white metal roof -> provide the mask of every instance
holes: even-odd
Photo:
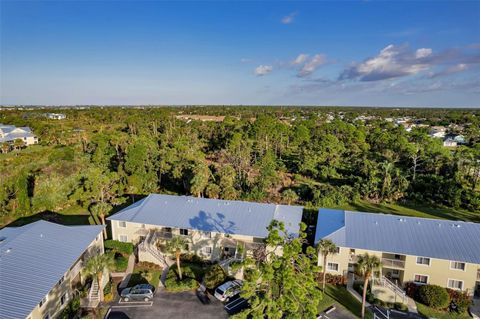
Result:
[[[102,232],[104,226],[65,226],[43,221],[38,221],[21,227],[14,228],[8,227],[0,230],[0,319],[15,319],[26,318],[34,308],[47,294],[83,253],[94,239]]]
[[[282,221],[290,234],[298,234],[303,211],[303,207],[240,201],[210,199],[193,197],[156,194],[152,194],[129,206],[107,219],[170,227],[191,229],[205,231],[210,231],[228,234],[247,235],[262,238],[268,236],[267,227],[273,219]]]
[[[432,219],[383,214],[355,212],[329,209],[319,209],[315,242],[323,238],[328,238],[334,241],[338,246],[409,255],[419,256],[480,264],[480,224],[469,222]]]

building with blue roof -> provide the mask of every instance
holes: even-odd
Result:
[[[471,295],[480,292],[480,224],[469,222],[441,220],[373,213],[354,212],[330,209],[319,209],[315,238],[316,243],[323,239],[330,239],[339,247],[337,255],[328,256],[327,273],[345,275],[353,270],[357,256],[366,253],[378,256],[382,262],[382,269],[381,274],[386,281],[401,286],[408,282],[413,282],[419,284],[434,284],[453,289],[462,290]],[[319,261],[323,260],[321,255]]]
[[[74,286],[82,280],[80,272],[87,257],[104,252],[102,232],[105,226],[65,226],[41,220],[21,227],[7,227],[0,230],[0,319],[38,319],[55,318],[73,297]]]
[[[111,225],[113,239],[125,242],[144,243],[140,246],[144,252],[154,250],[159,240],[166,240],[176,235],[183,236],[189,240],[188,250],[210,260],[217,260],[237,256],[240,252],[251,251],[267,237],[268,233],[267,228],[273,219],[283,222],[289,236],[296,236],[299,232],[299,226],[302,219],[303,207],[253,202],[201,198],[186,196],[152,194],[107,218]],[[152,262],[162,264],[162,256],[154,257],[154,253],[144,254],[141,249],[139,258]]]

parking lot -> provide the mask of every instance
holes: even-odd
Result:
[[[227,314],[223,308],[223,304],[211,296],[211,304],[202,304],[194,292],[187,292],[173,293],[160,290],[156,294],[152,302],[126,302],[120,301],[115,303],[112,307],[108,319],[155,319],[180,318],[193,319],[228,318]]]

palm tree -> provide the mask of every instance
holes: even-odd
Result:
[[[358,256],[357,262],[355,266],[355,271],[358,275],[362,276],[364,280],[362,301],[362,305],[361,318],[365,318],[365,313],[366,295],[369,281],[375,271],[380,269],[382,265],[380,259],[376,256],[365,253],[365,254]]]
[[[324,293],[325,290],[326,273],[327,267],[327,256],[330,254],[336,254],[337,252],[337,247],[334,242],[329,239],[322,239],[318,244],[318,249],[321,254],[322,254],[323,258],[323,284],[322,289]]]
[[[175,256],[179,279],[182,280],[182,273],[180,265],[180,259],[181,253],[184,249],[187,243],[186,239],[182,237],[178,236],[174,236],[173,238],[168,241],[167,240],[166,248],[171,254]]]
[[[14,142],[14,149],[16,150],[20,149],[25,146],[25,144],[23,140],[21,139],[15,139]]]
[[[1,144],[1,147],[2,153],[8,153],[10,149],[10,145],[6,142],[5,142]]]
[[[103,301],[103,296],[104,298],[103,291],[102,282],[103,274],[112,270],[115,265],[114,261],[113,256],[104,254],[98,255],[92,257],[87,260],[85,266],[82,270],[82,275],[88,277],[92,277],[97,281],[99,289],[99,295],[100,301]]]

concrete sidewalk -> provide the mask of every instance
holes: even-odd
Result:
[[[133,272],[134,267],[135,263],[135,255],[133,254],[129,256],[127,269],[126,269],[124,278],[123,278],[121,284],[120,282],[119,289],[121,289],[126,288],[128,285],[128,283]]]

